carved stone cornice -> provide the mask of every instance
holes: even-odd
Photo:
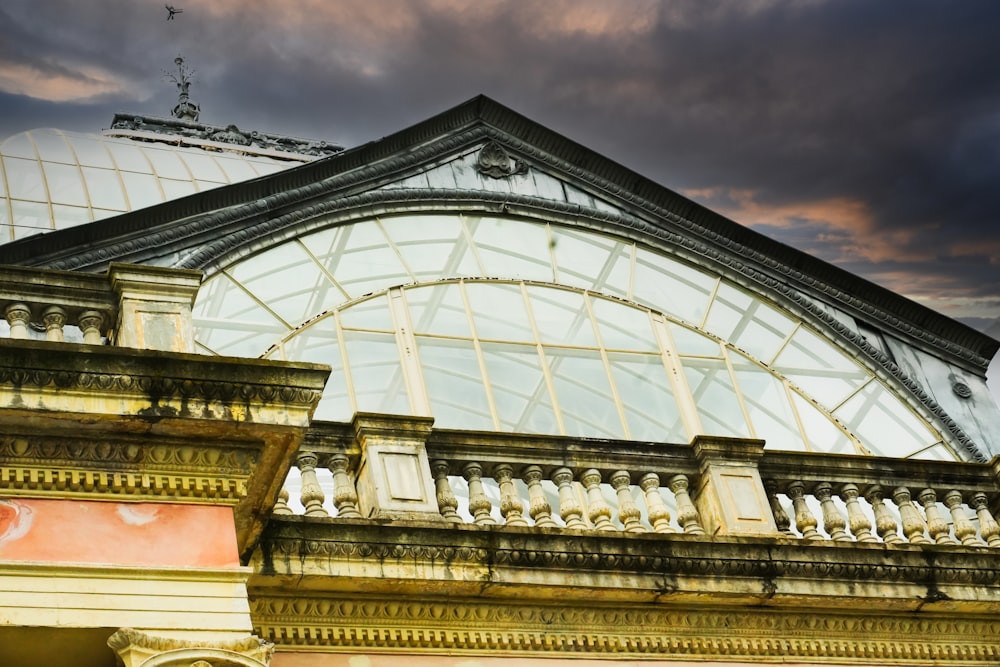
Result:
[[[361,596],[258,596],[250,602],[255,632],[277,644],[280,650],[336,651],[367,650],[404,654],[413,652],[548,657],[567,656],[611,659],[702,660],[872,665],[877,664],[994,665],[1000,658],[1000,625],[992,617],[971,615],[889,614],[858,610],[845,613],[819,609],[795,610],[696,605],[617,605],[598,602],[552,601],[544,605],[527,601]]]
[[[310,414],[321,396],[328,369],[320,365],[223,358],[116,347],[20,340],[0,339],[0,408],[16,408],[28,405],[58,411],[101,411],[95,402],[114,403],[116,414],[159,419],[171,417],[229,421],[261,420],[272,423],[263,413],[273,414],[288,425],[307,426]],[[39,402],[26,401],[28,395],[36,397]]]
[[[883,609],[990,613],[1000,610],[1000,565],[991,549],[923,546],[801,541],[778,537],[696,537],[688,535],[621,534],[463,525],[443,528],[433,524],[379,525],[363,520],[309,520],[303,517],[273,518],[262,539],[250,586],[270,595],[283,590],[285,580],[308,581],[309,590],[418,593],[432,591],[454,595],[516,596],[520,599],[614,599],[632,602],[703,602],[711,598],[754,604],[851,608],[861,605]]]
[[[0,438],[0,496],[16,495],[120,499],[135,499],[144,496],[151,500],[190,501],[236,504],[247,495],[249,482],[259,457],[258,452],[235,443],[214,442],[193,444],[190,440],[131,438],[120,434],[106,438],[41,435],[37,433],[13,434],[6,431]]]

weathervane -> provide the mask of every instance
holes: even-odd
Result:
[[[189,99],[189,89],[194,70],[189,70],[185,67],[183,58],[179,56],[173,60],[179,71],[176,75],[170,72],[164,71],[164,78],[168,78],[175,83],[179,91],[179,97],[178,104],[172,109],[172,115],[177,118],[190,121],[197,121],[200,113],[200,106]]]

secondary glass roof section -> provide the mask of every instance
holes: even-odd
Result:
[[[138,141],[132,138],[69,132],[53,129],[37,129],[16,134],[0,143],[0,244],[45,231],[65,228],[143,208],[169,200],[268,174],[301,164],[312,158],[290,153],[287,160],[230,149],[213,150],[163,141]]]
[[[764,438],[769,448],[960,460],[936,431],[872,372],[787,312],[709,272],[630,241],[591,231],[489,216],[412,214],[369,220],[313,232],[231,264],[205,281],[195,306],[196,340],[203,352],[319,362],[335,368],[315,417],[346,422],[356,410],[431,416],[439,427],[683,442],[700,433]]]

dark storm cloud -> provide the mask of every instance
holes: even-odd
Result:
[[[411,2],[295,2],[177,1],[186,12],[168,23],[161,1],[12,1],[0,11],[6,41],[0,49],[0,69],[35,73],[37,90],[17,90],[0,74],[0,90],[22,95],[1,98],[0,134],[42,125],[94,130],[109,124],[111,103],[118,110],[165,114],[175,101],[174,90],[160,76],[179,52],[199,71],[193,93],[206,121],[356,144],[384,135],[481,93],[763,232],[957,315],[1000,316],[1000,231],[996,230],[1000,199],[1000,78],[995,73],[995,36],[1000,33],[1000,4],[991,1],[911,2],[741,0],[737,2]]]

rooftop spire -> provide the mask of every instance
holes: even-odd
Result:
[[[185,67],[184,60],[181,56],[177,56],[174,61],[177,68],[177,75],[170,72],[164,72],[164,76],[172,80],[177,86],[179,93],[178,104],[172,109],[172,115],[178,119],[190,121],[197,121],[200,113],[200,106],[189,99],[189,88],[194,70],[190,70]]]

